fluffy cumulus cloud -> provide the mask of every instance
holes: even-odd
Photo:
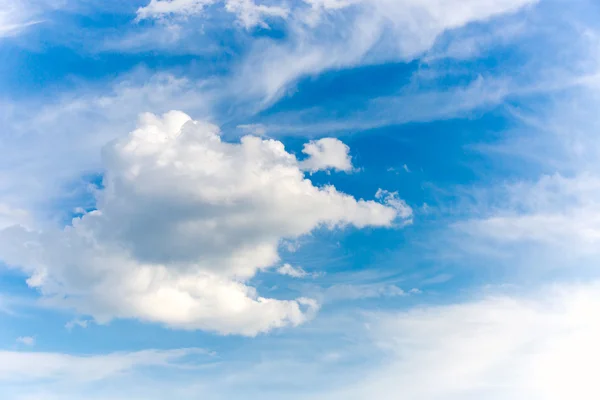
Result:
[[[328,170],[332,169],[338,171],[350,172],[353,168],[348,146],[339,140],[334,138],[324,138],[317,141],[312,141],[304,145],[302,152],[309,156],[301,164],[302,168],[311,172],[316,172],[322,170]]]
[[[125,135],[135,127],[136,118],[140,110],[163,113],[173,109],[183,109],[200,116],[214,115],[209,105],[214,103],[214,99],[204,88],[203,83],[163,73],[150,74],[145,70],[137,70],[118,78],[101,91],[85,86],[55,96],[51,103],[33,101],[11,104],[1,104],[0,111],[8,110],[8,117],[0,122],[5,130],[13,134],[5,135],[0,143],[0,207],[0,228],[12,223],[31,225],[45,219],[40,210],[51,208],[50,203],[72,194],[65,193],[64,188],[78,181],[86,171],[95,171],[101,168],[101,148],[116,137]],[[53,152],[46,151],[51,147]]]
[[[137,129],[125,138],[112,143],[104,149],[104,188],[96,193],[97,209],[73,220],[72,225],[60,230],[31,231],[17,226],[0,231],[0,253],[7,264],[19,267],[29,275],[28,284],[39,289],[47,301],[58,306],[69,307],[104,322],[114,318],[137,318],[187,329],[203,329],[228,334],[254,335],[274,328],[303,323],[319,307],[310,299],[280,300],[261,297],[247,282],[259,271],[272,267],[279,261],[278,248],[281,240],[298,238],[318,228],[333,229],[349,226],[358,228],[400,226],[409,218],[410,208],[393,194],[379,195],[377,201],[359,200],[339,192],[332,186],[316,187],[305,176],[300,163],[293,154],[288,153],[281,142],[246,135],[239,143],[223,142],[217,126],[192,120],[183,112],[170,112],[161,117],[151,114],[142,115]]]

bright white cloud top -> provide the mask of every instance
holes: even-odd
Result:
[[[330,169],[338,171],[351,172],[353,168],[350,154],[350,148],[338,139],[330,138],[325,138],[317,141],[312,141],[304,145],[303,152],[309,157],[301,163],[301,168],[312,172],[316,172],[322,170],[328,170]]]
[[[279,300],[262,297],[244,282],[279,262],[278,248],[282,240],[300,238],[318,228],[333,229],[348,227],[391,227],[411,216],[411,209],[392,194],[378,196],[381,202],[360,200],[339,192],[332,186],[316,187],[306,178],[296,157],[285,150],[281,142],[246,135],[237,143],[223,142],[217,126],[192,120],[184,113],[174,111],[159,117],[152,114],[142,115],[137,129],[127,137],[107,146],[104,151],[105,172],[103,189],[97,192],[97,209],[73,220],[73,224],[60,231],[32,232],[16,226],[0,233],[0,251],[6,263],[21,268],[30,275],[29,286],[39,288],[50,303],[71,308],[104,322],[117,318],[136,318],[186,329],[202,329],[227,334],[255,335],[278,327],[301,324],[317,310],[318,304],[311,299]],[[327,151],[311,153],[307,161],[313,170],[344,167],[335,156],[331,161]],[[347,147],[335,140],[335,146],[341,146],[345,157]]]

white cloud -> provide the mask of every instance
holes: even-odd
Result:
[[[413,220],[413,211],[411,207],[403,200],[399,198],[398,192],[390,192],[386,190],[379,189],[376,194],[376,198],[388,205],[394,208],[398,213],[401,218],[401,222],[405,225],[412,224]]]
[[[16,209],[6,204],[0,203],[0,229],[10,226],[15,225],[22,225],[27,226],[30,221],[30,214],[25,210],[20,209]]]
[[[7,110],[5,118],[0,114],[0,122],[7,134],[0,143],[0,198],[0,226],[17,223],[29,226],[34,223],[45,223],[50,218],[56,218],[56,213],[48,215],[47,210],[53,210],[57,202],[74,201],[69,196],[79,197],[87,195],[80,175],[101,170],[101,148],[108,142],[125,135],[135,127],[135,121],[140,110],[161,113],[167,112],[173,107],[184,110],[201,118],[211,115],[212,93],[206,82],[195,82],[168,74],[150,74],[144,70],[137,70],[106,84],[102,91],[86,86],[58,95],[49,103],[27,100],[1,105],[0,109]]]
[[[83,386],[63,397],[65,387],[73,387],[73,382],[84,384],[89,380],[106,380],[107,384],[91,398],[132,398],[159,399],[169,392],[182,399],[196,399],[199,393],[212,400],[242,397],[272,399],[290,398],[298,400],[310,399],[337,400],[397,399],[399,394],[410,399],[430,400],[515,399],[561,400],[571,398],[595,400],[600,396],[596,375],[600,349],[597,338],[600,333],[600,318],[596,311],[600,305],[600,282],[576,285],[556,285],[521,295],[489,292],[478,299],[443,306],[423,306],[403,311],[383,312],[342,317],[334,315],[319,326],[332,336],[310,335],[317,327],[311,327],[307,336],[296,337],[289,343],[284,340],[261,350],[259,358],[242,363],[220,360],[218,368],[173,379],[165,374],[145,381],[140,379],[144,366],[183,368],[199,363],[189,363],[188,358],[196,353],[187,350],[160,352],[152,351],[84,357],[54,354],[5,352],[0,354],[0,379],[6,385],[16,382],[28,382],[27,387],[20,387],[20,392],[33,393],[36,388],[45,388],[45,395],[76,399],[90,387]],[[130,372],[132,377],[115,385],[112,378]],[[50,388],[39,383],[42,379],[64,383]],[[114,386],[121,392],[117,396],[111,396]]]
[[[286,7],[280,6],[270,6],[262,4],[257,4],[252,0],[227,0],[225,4],[225,9],[230,12],[236,14],[239,22],[243,26],[247,29],[257,26],[264,28],[270,27],[268,26],[264,19],[268,17],[276,17],[284,19],[288,17],[289,11]]]
[[[466,249],[471,264],[475,253],[487,257],[486,264],[503,264],[502,268],[510,267],[513,273],[537,275],[537,279],[543,278],[539,271],[554,270],[558,273],[593,274],[597,271],[600,237],[600,176],[596,172],[599,166],[600,144],[597,133],[600,126],[597,111],[600,101],[595,83],[585,78],[593,76],[598,69],[598,41],[586,37],[574,41],[573,51],[578,55],[576,64],[584,71],[582,77],[564,70],[554,77],[561,90],[540,104],[533,102],[530,108],[508,107],[518,128],[506,131],[499,142],[482,144],[473,148],[483,153],[493,165],[510,166],[511,175],[528,176],[507,182],[499,180],[497,176],[491,176],[481,185],[469,189],[465,220],[455,224],[451,235],[456,238],[455,245],[462,250]],[[552,82],[548,80],[539,86],[552,87]]]
[[[36,342],[34,337],[26,336],[22,336],[24,337],[18,337],[16,340],[17,343],[30,347],[35,345],[35,341]]]
[[[325,171],[331,169],[338,171],[351,172],[353,169],[351,156],[349,155],[350,149],[347,145],[335,138],[324,138],[319,140],[310,142],[304,145],[302,152],[309,156],[301,164],[301,168],[310,172]]]
[[[39,22],[34,19],[34,14],[33,5],[26,2],[7,0],[0,0],[0,38],[4,37],[13,36],[21,32],[29,26],[30,26]]]
[[[186,364],[184,358],[206,356],[207,352],[201,349],[180,349],[176,350],[147,350],[136,352],[108,354],[104,355],[82,356],[57,353],[0,351],[0,382],[30,382],[38,380],[61,380],[66,379],[70,384],[77,383],[99,381],[143,367],[156,367],[171,368]]]
[[[487,239],[500,243],[520,243],[533,242],[567,250],[572,254],[581,253],[597,253],[600,240],[600,179],[588,174],[582,174],[569,179],[558,174],[543,176],[535,182],[522,181],[494,190],[496,207],[491,206],[490,216],[476,218],[455,224],[455,228],[481,239]]]
[[[597,361],[600,356],[600,346],[596,339],[600,331],[600,319],[596,310],[600,305],[600,285],[594,283],[577,286],[558,286],[546,289],[532,296],[490,296],[479,301],[455,305],[419,308],[404,312],[377,315],[369,324],[375,341],[388,356],[382,366],[367,373],[366,378],[331,396],[321,398],[361,400],[371,398],[386,399],[397,399],[400,392],[405,398],[426,400],[443,399],[527,399],[560,400],[569,398],[594,399],[600,395],[596,377]]]
[[[329,118],[325,115],[331,114],[331,110],[317,107],[282,113],[262,121],[266,130],[272,133],[315,135],[331,134],[335,132],[356,132],[374,129],[385,126],[406,124],[412,122],[427,122],[465,117],[476,111],[483,111],[499,106],[510,96],[530,95],[535,92],[549,91],[548,87],[536,84],[536,89],[524,84],[518,84],[513,79],[504,77],[484,77],[480,75],[475,78],[462,76],[460,79],[466,78],[470,80],[468,84],[445,88],[445,91],[422,89],[423,86],[437,86],[435,79],[423,78],[416,73],[411,84],[405,86],[392,96],[376,97],[367,101],[365,105],[350,112],[345,111],[342,118]]]
[[[69,4],[67,0],[0,0],[0,38],[15,36],[21,34],[32,26],[46,21],[49,14],[54,11],[66,8]]]
[[[235,79],[230,88],[235,98],[248,97],[261,99],[264,105],[270,104],[286,92],[295,81],[304,76],[317,74],[326,70],[387,61],[404,61],[416,58],[431,49],[437,38],[447,31],[464,27],[473,22],[483,22],[500,15],[517,12],[525,6],[535,4],[539,0],[453,0],[449,1],[431,0],[420,1],[410,0],[310,0],[292,2],[276,1],[258,3],[252,0],[153,0],[138,10],[138,19],[156,18],[169,20],[170,24],[197,26],[197,22],[187,22],[177,21],[177,17],[187,17],[209,13],[207,6],[219,5],[212,12],[223,10],[236,14],[239,23],[246,28],[257,26],[268,27],[265,18],[276,17],[286,19],[286,36],[284,40],[272,40],[265,38],[254,40],[240,66],[233,70]]]
[[[286,263],[286,264],[277,269],[277,272],[282,275],[286,275],[295,278],[303,278],[308,276],[309,275],[305,270],[300,267],[294,267],[291,265]]]
[[[431,48],[437,38],[447,30],[459,28],[473,22],[485,21],[496,16],[517,11],[527,5],[534,4],[538,0],[467,0],[440,1],[436,0],[419,1],[411,0],[364,0],[353,2],[313,2],[312,13],[308,13],[301,7],[292,11],[289,20],[289,39],[281,42],[257,42],[241,68],[239,81],[234,85],[242,93],[252,93],[263,98],[265,104],[269,104],[285,93],[291,83],[304,76],[318,74],[325,70],[393,60],[410,60],[420,56]],[[327,15],[315,14],[315,10],[325,10]],[[333,23],[336,27],[335,32],[329,29]],[[376,46],[379,51],[372,51]]]
[[[287,18],[289,12],[288,8],[282,5],[280,6],[261,4],[257,4],[254,0],[152,0],[149,4],[138,9],[137,14],[139,20],[152,18],[157,19],[163,19],[172,16],[178,17],[185,16],[190,16],[200,14],[209,6],[218,3],[223,2],[225,11],[235,14],[239,23],[248,30],[257,26],[268,28],[265,18]]]
[[[218,128],[208,123],[192,121],[185,113],[172,111],[159,118],[151,113],[142,115],[137,129],[128,136],[109,145],[104,151],[104,189],[97,192],[97,209],[73,220],[73,225],[61,230],[30,231],[15,226],[0,232],[0,253],[7,264],[19,267],[30,276],[28,284],[39,289],[50,304],[71,308],[83,315],[93,315],[100,323],[115,318],[136,318],[186,329],[203,329],[228,334],[254,335],[274,328],[303,323],[318,308],[314,301],[306,299],[287,301],[264,298],[244,283],[258,271],[270,268],[279,261],[278,248],[282,239],[296,239],[319,227],[333,229],[350,225],[360,228],[371,226],[390,227],[397,223],[404,224],[410,216],[410,208],[393,194],[378,195],[380,202],[357,200],[329,186],[317,188],[305,177],[295,156],[285,151],[282,142],[244,136],[239,144],[222,142]]]
[[[137,12],[138,19],[157,18],[172,15],[193,15],[201,12],[209,5],[214,4],[217,0],[151,0],[149,4],[143,7],[140,7]]]

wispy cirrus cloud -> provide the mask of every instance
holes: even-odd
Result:
[[[170,17],[187,17],[200,14],[204,12],[206,8],[217,3],[223,2],[224,10],[235,15],[239,24],[248,29],[256,27],[269,28],[266,18],[287,18],[290,11],[284,4],[280,5],[258,4],[251,0],[152,0],[149,4],[138,9],[137,14],[138,21],[146,19],[157,19],[164,20]]]
[[[145,350],[137,352],[128,352],[99,355],[72,355],[60,353],[30,352],[0,351],[0,358],[3,362],[0,368],[0,381],[13,383],[20,382],[33,382],[39,380],[61,381],[66,379],[76,383],[100,381],[120,375],[140,368],[152,366],[166,368],[176,368],[185,365],[198,365],[198,363],[190,364],[184,362],[186,358],[192,357],[201,362],[206,361],[209,353],[202,349],[188,349],[164,350]]]
[[[0,38],[17,35],[28,27],[42,22],[36,14],[35,3],[23,2],[18,2],[7,0],[2,0],[0,3]]]

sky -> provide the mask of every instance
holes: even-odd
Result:
[[[551,400],[600,398],[597,376],[600,357],[600,81],[600,3],[593,0],[104,0],[0,0],[0,397],[12,400],[163,400],[287,399],[298,400]]]

